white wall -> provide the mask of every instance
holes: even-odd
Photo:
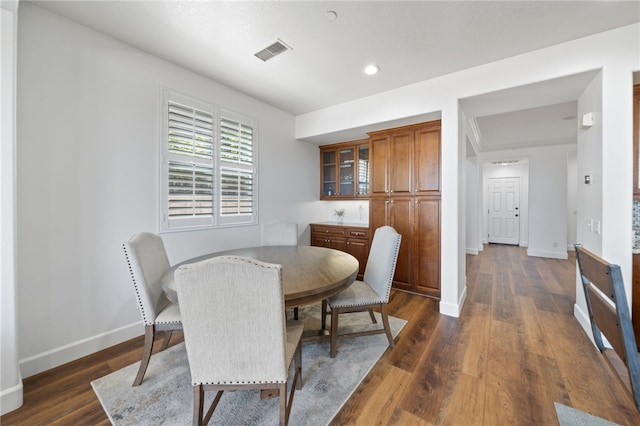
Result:
[[[567,153],[567,250],[574,251],[574,246],[577,242],[577,189],[578,185],[577,158],[577,151],[572,151]]]
[[[603,224],[603,192],[604,188],[603,169],[603,100],[601,95],[603,87],[603,76],[600,72],[578,99],[578,111],[577,116],[579,123],[584,113],[592,112],[594,116],[594,125],[589,128],[578,128],[577,170],[578,180],[576,203],[577,207],[577,242],[596,254],[602,256],[603,235],[596,232],[593,228],[588,226],[589,222],[596,220]],[[591,327],[581,281],[577,270],[576,281],[576,303],[574,307],[574,313],[587,333],[591,336]],[[624,280],[627,294],[631,295],[630,288],[631,281],[630,274]],[[588,174],[591,179],[591,184],[585,184],[584,178]],[[631,185],[633,180],[629,179],[629,194],[632,193]],[[629,152],[629,157],[632,158],[632,148]],[[633,226],[629,225],[629,235]],[[631,252],[631,242],[627,246]],[[623,278],[626,271],[622,268]],[[602,229],[603,233],[608,230]],[[628,210],[632,210],[630,205]]]
[[[161,87],[167,87],[257,118],[259,128],[259,213],[261,223],[275,218],[298,222],[301,234],[311,221],[326,220],[328,207],[318,201],[319,162],[318,147],[294,140],[294,117],[226,87],[26,3],[19,4],[17,114],[17,183],[18,324],[19,354],[24,377],[144,333],[122,249],[122,242],[138,231],[158,231],[158,143]],[[258,226],[162,234],[171,263],[219,249],[258,244]]]
[[[296,117],[296,138],[311,138],[383,122],[442,111],[443,132],[442,181],[443,185],[441,257],[442,289],[441,313],[454,314],[463,307],[457,306],[464,290],[464,276],[460,271],[458,234],[465,231],[458,219],[464,207],[458,204],[456,196],[459,166],[457,105],[459,99],[539,82],[592,70],[603,69],[603,129],[602,136],[606,149],[602,159],[604,177],[603,243],[610,260],[619,264],[628,280],[631,269],[631,230],[632,134],[631,72],[640,69],[640,23],[628,26],[439,77],[302,115]]]
[[[587,129],[578,128],[577,174],[580,178],[578,182],[577,203],[577,242],[597,254],[602,254],[602,235],[592,231],[587,227],[589,219],[602,221],[603,213],[603,175],[602,106],[602,75],[600,73],[585,90],[578,100],[578,109],[577,113],[578,121],[585,112],[592,112],[594,116],[594,125]],[[590,175],[591,183],[587,185],[583,182],[586,175]]]
[[[0,85],[0,129],[0,295],[0,416],[21,406],[23,401],[23,386],[18,361],[17,339],[16,288],[16,229],[15,224],[16,202],[16,169],[15,165],[16,139],[15,119],[16,87],[17,6],[17,2],[1,2],[0,7],[0,67],[1,76]]]
[[[482,250],[482,240],[480,239],[481,231],[480,220],[482,193],[479,177],[478,159],[475,157],[466,157],[466,186],[467,190],[466,205],[466,253],[476,255]]]

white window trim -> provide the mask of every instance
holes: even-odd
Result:
[[[164,233],[254,225],[258,224],[258,170],[257,166],[258,158],[258,123],[255,119],[175,91],[167,88],[161,88],[160,102],[159,161],[159,179],[158,192],[159,196],[158,233]],[[167,136],[168,126],[168,101],[180,103],[212,114],[214,139],[213,144],[213,213],[210,217],[192,218],[168,218],[168,204],[169,200],[167,191],[169,183],[168,160],[169,156]],[[253,175],[252,180],[253,209],[251,214],[241,214],[222,217],[220,210],[221,197],[220,172],[221,168],[220,151],[220,120],[222,116],[251,126],[253,130],[252,145],[252,152],[253,166],[251,170]]]

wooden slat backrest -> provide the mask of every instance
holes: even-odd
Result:
[[[594,338],[597,347],[603,354],[608,349],[604,344],[602,337],[603,334],[627,368],[628,378],[619,377],[626,385],[631,387],[630,392],[636,404],[637,408],[640,412],[640,366],[635,337],[621,272],[619,265],[611,264],[579,245],[575,245],[576,255]],[[616,368],[606,356],[605,357],[615,372]]]
[[[593,321],[612,346],[620,358],[626,363],[626,356],[621,328],[618,320],[618,316],[615,307],[611,305],[608,298],[603,297],[602,293],[598,292],[592,284],[586,287],[589,294],[589,301],[591,305],[591,312]]]

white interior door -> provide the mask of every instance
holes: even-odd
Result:
[[[490,178],[488,191],[489,195],[488,201],[489,229],[488,241],[491,243],[512,244],[519,245],[520,215],[519,207],[520,195],[520,177],[514,177],[512,178]]]

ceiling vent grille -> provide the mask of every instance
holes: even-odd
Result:
[[[278,39],[279,40],[259,52],[255,53],[255,56],[265,62],[270,59],[288,50],[291,50],[291,48]]]
[[[496,165],[507,165],[518,164],[519,162],[519,160],[501,160],[499,161],[495,161],[491,162],[491,164]]]

